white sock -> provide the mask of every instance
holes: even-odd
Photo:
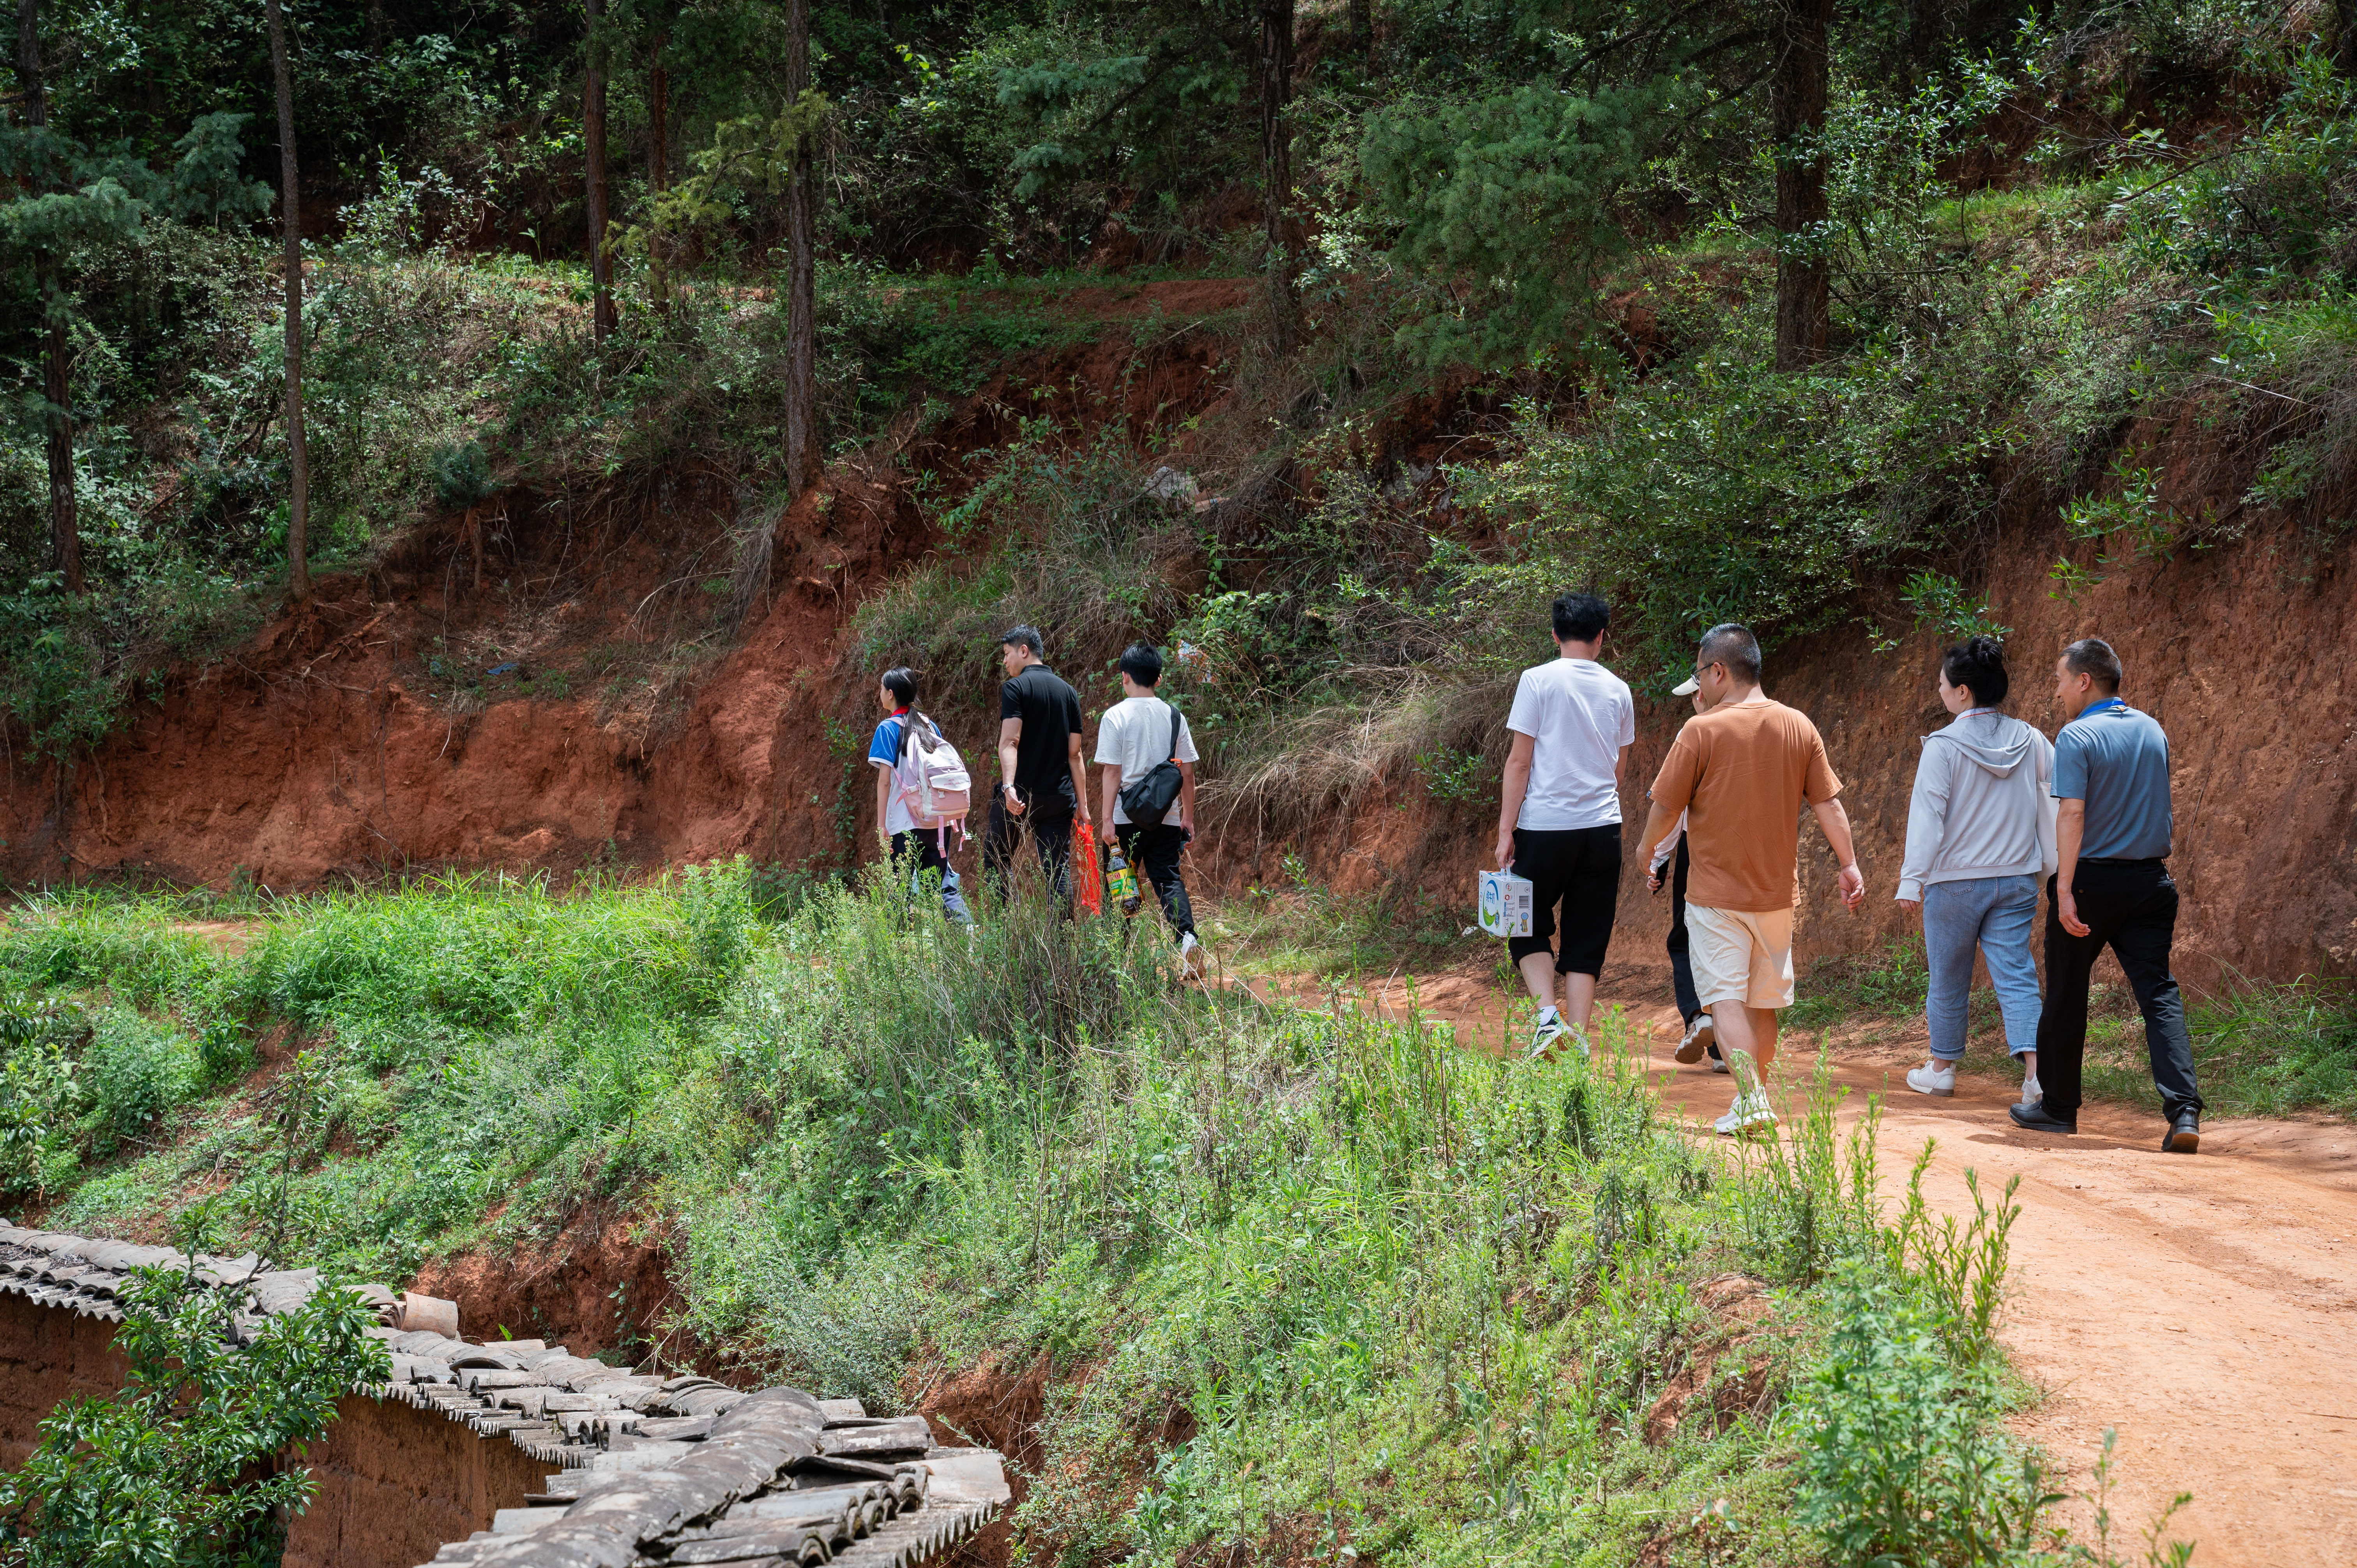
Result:
[[[1538,1021],[1542,1023],[1552,1021],[1561,1024],[1561,1020],[1557,1006],[1553,1005],[1543,1005],[1538,1015]]]

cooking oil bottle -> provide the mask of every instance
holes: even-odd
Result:
[[[1105,883],[1108,898],[1119,900],[1123,913],[1127,917],[1138,913],[1142,900],[1135,874],[1115,843],[1108,846]]]

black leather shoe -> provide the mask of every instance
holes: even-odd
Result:
[[[2169,1131],[2165,1134],[2161,1147],[2163,1152],[2190,1154],[2197,1152],[2200,1144],[2198,1113],[2190,1111],[2179,1113],[2175,1119]]]
[[[2065,1134],[2076,1134],[2075,1119],[2062,1118],[2048,1113],[2043,1098],[2036,1104],[2026,1106],[2017,1103],[2008,1107],[2008,1113],[2015,1123],[2026,1130]]]

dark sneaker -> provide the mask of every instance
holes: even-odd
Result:
[[[2165,1134],[2161,1147],[2163,1152],[2190,1154],[2197,1152],[2200,1144],[2198,1112],[2185,1112],[2176,1117],[2169,1133]]]
[[[2026,1130],[2064,1134],[2076,1134],[2075,1118],[2063,1118],[2049,1113],[2042,1099],[2031,1105],[2014,1104],[2008,1107],[2008,1113],[2015,1123]]]

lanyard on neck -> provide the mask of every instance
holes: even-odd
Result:
[[[2090,704],[2077,714],[2072,722],[2078,722],[2110,708],[2123,708],[2126,706],[2123,699],[2114,696],[2103,699]]]

